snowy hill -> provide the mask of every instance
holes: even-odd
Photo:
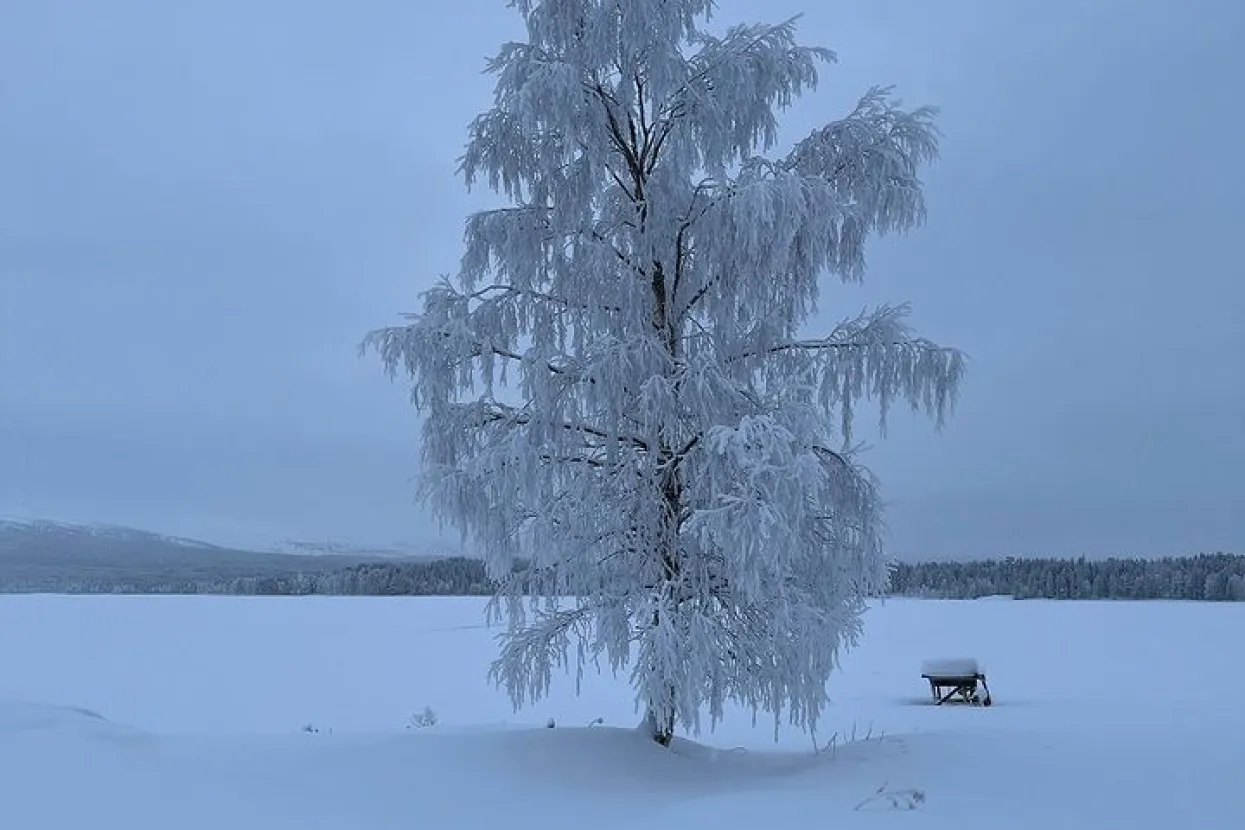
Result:
[[[331,556],[309,544],[292,548],[288,553],[240,549],[128,527],[77,524],[41,519],[0,518],[0,590],[63,590],[66,584],[95,581],[108,584],[125,583],[141,590],[148,586],[188,580],[248,578],[285,575],[297,572],[316,573],[338,570],[354,564],[394,559],[394,554],[360,548],[337,547]]]
[[[313,541],[309,540],[286,540],[275,544],[263,546],[265,552],[290,554],[294,555],[337,556],[370,561],[391,559],[395,560],[457,556],[463,555],[461,548],[440,542],[397,542],[387,545],[368,545],[332,540]]]
[[[201,549],[222,550],[223,548],[204,541],[155,533],[135,528],[108,524],[81,524],[38,518],[0,517],[0,540],[33,539],[42,539],[50,541],[90,541],[100,548],[120,544],[156,544],[161,546],[188,549]]]

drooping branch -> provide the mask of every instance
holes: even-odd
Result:
[[[570,310],[620,312],[620,307],[606,304],[575,302],[562,297],[530,288],[523,288],[503,283],[494,283],[460,296],[470,300],[487,300],[501,302],[512,299],[522,299],[547,304],[558,308]]]
[[[912,229],[924,221],[926,208],[919,169],[939,155],[939,132],[934,120],[938,110],[928,106],[904,111],[901,101],[893,97],[891,87],[873,87],[862,97],[851,114],[816,131],[802,141],[779,164],[781,169],[827,182],[839,196],[846,215],[839,226],[839,239],[829,267],[846,280],[861,280],[866,266],[862,249],[868,236]]]
[[[953,352],[922,338],[915,337],[904,321],[910,312],[910,307],[906,304],[895,306],[882,306],[871,313],[866,311],[854,318],[842,322],[828,335],[822,338],[783,340],[771,342],[725,356],[726,362],[734,362],[794,350],[812,352],[827,350],[855,350],[883,346],[902,348],[908,347]]]
[[[702,160],[705,168],[716,171],[750,156],[758,145],[767,149],[777,139],[777,126],[773,113],[774,107],[786,107],[799,93],[817,83],[816,61],[835,61],[834,53],[826,49],[802,47],[795,42],[795,17],[781,24],[732,27],[722,39],[702,34],[700,51],[689,60],[689,76],[669,96],[662,110],[666,117],[684,119],[698,132],[714,133],[715,142],[702,142]]]
[[[415,326],[402,326],[378,329],[370,333],[359,348],[364,351],[373,347],[379,352],[387,364],[395,367],[401,360],[396,356],[408,353],[414,346],[411,342],[411,336]],[[456,360],[448,365],[456,367],[463,362],[489,356],[494,356],[517,363],[525,362],[524,354],[499,346],[491,342],[475,341],[465,351],[458,354]],[[576,378],[567,367],[548,361],[543,364],[551,374],[574,380],[585,380],[590,383],[595,381],[590,378]],[[440,332],[435,335],[447,341],[452,336],[447,332]]]
[[[568,433],[596,438],[605,441],[621,441],[636,449],[650,452],[651,444],[640,436],[624,435],[581,422],[547,421],[533,417],[531,413],[513,406],[490,400],[478,400],[449,406],[449,410],[458,412],[457,424],[464,429],[477,428],[496,423],[517,427],[528,426],[538,422]]]
[[[522,207],[502,208],[476,212],[468,218],[468,236],[470,243],[463,257],[462,270],[463,276],[473,279],[485,276],[511,276],[506,285],[513,290],[528,292],[531,296],[542,299],[551,299],[527,285],[509,274],[511,262],[527,256],[538,261],[545,259],[553,246],[586,242],[601,248],[630,269],[641,271],[643,267],[617,246],[617,240],[610,223],[600,216],[589,217],[596,225],[579,224],[554,227],[551,209],[540,206],[526,205]],[[559,298],[552,301],[565,304],[565,300]],[[613,225],[623,225],[621,219]]]
[[[819,388],[819,402],[826,410],[838,409],[844,441],[851,441],[855,404],[858,400],[876,400],[880,408],[880,427],[885,435],[890,406],[895,399],[906,400],[914,411],[922,410],[934,417],[936,427],[941,428],[953,407],[966,369],[967,358],[960,350],[941,346],[915,334],[905,322],[909,311],[907,305],[881,307],[841,322],[830,334],[822,338],[784,339],[773,337],[771,328],[763,321],[731,351],[721,357],[724,364],[742,367],[745,377],[756,375],[779,387],[798,378]]]
[[[524,621],[523,627],[511,625],[500,654],[490,667],[489,680],[507,687],[517,708],[527,701],[538,699],[546,694],[552,682],[553,670],[567,665],[567,658],[572,635],[577,633],[577,639],[585,639],[593,610],[588,604],[571,610],[536,612],[534,620]],[[512,606],[512,611],[522,606]]]

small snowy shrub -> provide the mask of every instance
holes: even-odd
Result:
[[[901,811],[910,811],[915,810],[925,802],[926,796],[923,790],[914,788],[899,790],[888,790],[884,783],[876,792],[858,804],[853,808],[857,811],[869,809],[875,809]]]
[[[407,726],[408,729],[416,729],[429,728],[435,726],[439,721],[437,714],[429,707],[425,707],[423,711],[412,715],[408,721]]]

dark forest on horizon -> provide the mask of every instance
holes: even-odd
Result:
[[[107,567],[45,567],[36,572],[0,568],[0,593],[210,594],[260,596],[488,596],[495,590],[480,560],[463,557],[394,560],[336,565],[329,557],[288,557],[289,571],[265,569],[253,574],[241,573],[240,562],[218,573],[202,559],[191,568],[169,563],[153,568],[148,562],[134,568],[114,559]],[[1079,599],[1225,601],[1245,601],[1245,555],[1216,554],[1154,559],[1131,558],[1089,559],[1025,558],[892,564],[889,596],[944,599],[969,599],[1005,595],[1020,599]]]

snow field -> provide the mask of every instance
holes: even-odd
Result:
[[[1245,709],[1238,701],[1245,670],[1233,655],[1245,631],[1245,605],[1177,603],[975,602],[892,600],[869,611],[864,641],[833,679],[816,755],[809,736],[784,730],[774,744],[772,721],[732,711],[718,730],[664,751],[633,732],[638,719],[625,678],[586,676],[582,697],[566,677],[541,704],[517,714],[484,679],[496,632],[483,627],[482,602],[472,599],[431,599],[3,596],[0,607],[0,827],[250,828],[475,827],[496,820],[511,828],[627,827],[656,820],[673,827],[917,826],[1038,827],[1056,819],[1074,827],[1245,827],[1245,807],[1236,794],[1245,777]],[[930,707],[921,661],[940,654],[971,655],[987,669],[995,707]],[[427,706],[437,712],[437,726],[407,729],[408,720]]]

